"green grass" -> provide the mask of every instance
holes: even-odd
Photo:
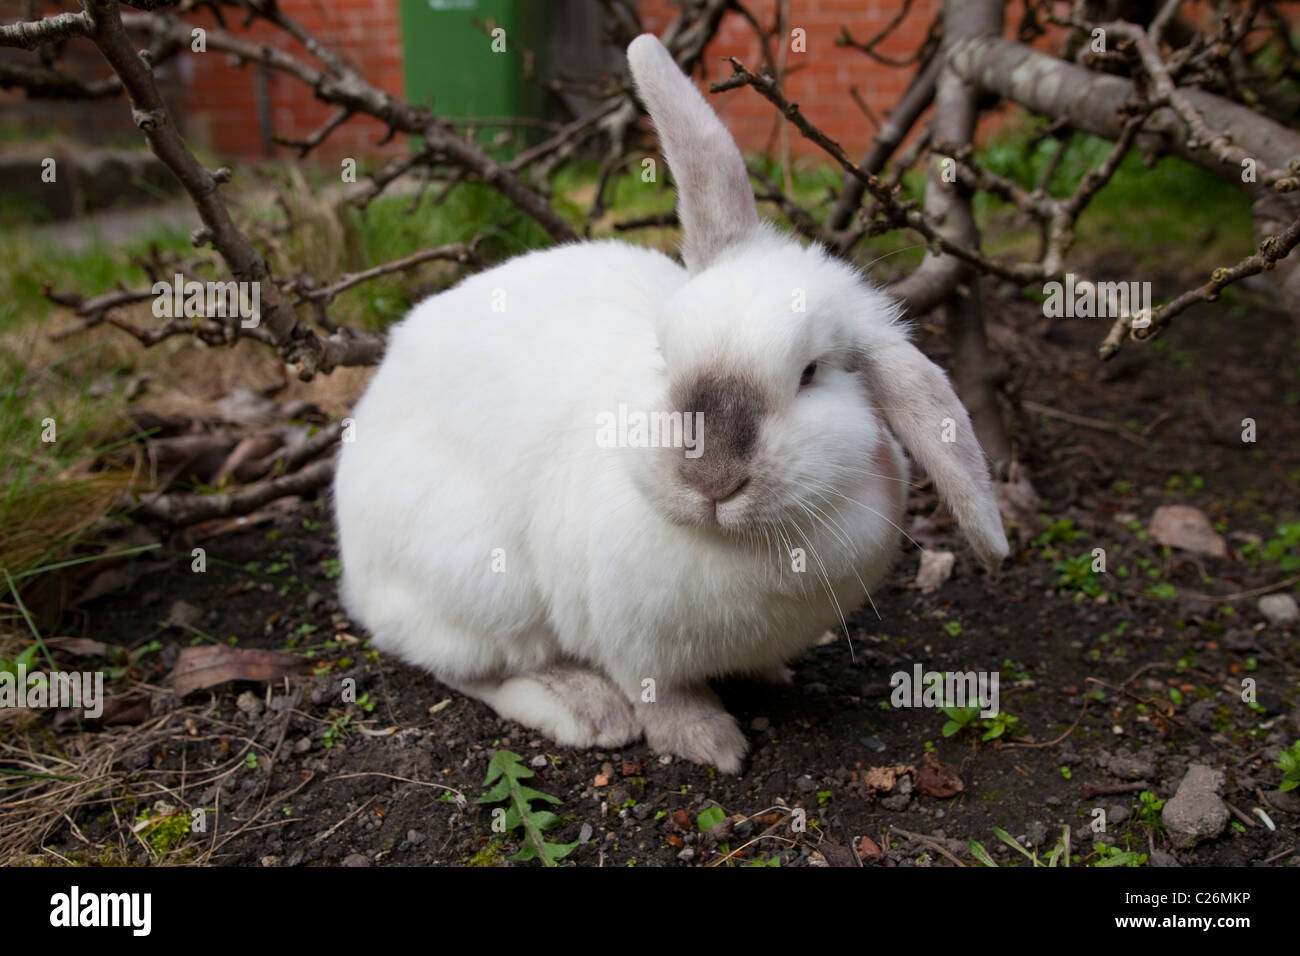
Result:
[[[351,210],[346,211],[349,248],[343,271],[349,271],[396,259],[428,247],[467,241],[480,234],[486,237],[478,251],[489,260],[506,259],[550,244],[549,236],[535,222],[513,208],[499,193],[478,183],[459,186],[440,204],[434,204],[437,187],[432,187],[413,211],[410,197],[378,198],[365,211]],[[414,302],[431,290],[427,272],[387,277],[358,286],[339,297],[332,313],[337,321],[351,322],[379,329],[401,318]]]
[[[0,565],[21,580],[35,570],[70,555],[95,520],[105,513],[129,483],[130,473],[124,469],[92,467],[92,463],[109,449],[104,435],[116,409],[121,406],[121,385],[84,376],[78,370],[96,346],[71,350],[66,358],[32,369],[19,354],[0,355],[0,489]]]
[[[120,284],[139,285],[147,281],[144,272],[131,261],[154,244],[167,249],[182,248],[188,241],[176,232],[162,230],[120,247],[96,241],[73,253],[21,232],[0,237],[0,333],[9,338],[0,356],[0,564],[21,581],[37,569],[71,556],[94,520],[103,514],[125,487],[129,473],[93,464],[108,450],[109,435],[121,428],[117,417],[124,404],[123,390],[132,365],[122,359],[123,352],[101,338],[73,338],[53,349],[45,342],[46,322],[55,307],[42,293],[42,287],[92,296]]]
[[[1171,247],[1191,252],[1190,258],[1204,253],[1237,258],[1251,253],[1249,201],[1244,193],[1202,168],[1175,157],[1162,157],[1148,168],[1136,152],[1130,151],[1106,186],[1097,193],[1079,219],[1076,246],[1092,254],[1105,251],[1123,251],[1127,261],[1147,268],[1166,262]],[[1047,138],[1030,149],[1029,142],[1044,123],[1037,121],[1016,123],[976,153],[977,163],[1030,189],[1036,186],[1058,148],[1057,140]],[[1074,134],[1046,190],[1058,199],[1070,195],[1088,171],[1101,165],[1113,144],[1091,135]],[[977,219],[986,220],[1009,205],[987,194],[977,194],[974,204]]]
[[[1095,195],[1078,220],[1072,262],[1081,255],[1103,261],[1121,261],[1127,269],[1152,269],[1169,263],[1171,251],[1177,250],[1179,262],[1228,264],[1253,252],[1250,230],[1250,204],[1244,193],[1209,172],[1176,157],[1163,157],[1148,168],[1136,152],[1130,152],[1106,186]],[[974,154],[975,163],[1032,191],[1050,164],[1059,144],[1049,137],[1031,147],[1030,142],[1045,123],[1020,115],[1014,117]],[[995,257],[1032,258],[1037,252],[1038,228],[1013,225],[1011,204],[986,193],[975,194],[972,207],[982,232],[985,251]],[[1092,135],[1074,134],[1046,190],[1059,199],[1071,194],[1088,171],[1102,164],[1112,143]],[[920,165],[903,177],[903,197],[923,201],[925,170]],[[898,234],[873,239],[864,247],[878,254],[906,247]],[[901,252],[898,262],[913,267],[924,253],[920,249]]]
[[[41,292],[48,285],[57,293],[78,293],[88,298],[109,290],[119,283],[138,288],[146,282],[145,272],[132,261],[147,254],[152,245],[164,251],[191,250],[188,239],[182,230],[160,227],[124,244],[115,244],[98,238],[80,250],[70,251],[37,234],[22,230],[11,230],[0,236],[0,334],[25,325],[33,325],[45,319],[55,307]]]
[[[194,252],[184,231],[160,227],[122,245],[96,239],[77,251],[58,247],[38,232],[14,231],[0,237],[0,334],[10,338],[0,357],[0,564],[21,580],[31,579],[31,572],[76,554],[88,527],[109,508],[126,486],[127,473],[91,466],[104,452],[108,436],[119,431],[125,383],[136,370],[125,336],[72,337],[57,350],[42,341],[56,306],[43,295],[44,288],[91,297],[121,285],[137,289],[149,281],[136,261],[154,248],[184,255]],[[469,185],[455,190],[442,205],[434,205],[431,191],[412,213],[409,198],[381,198],[364,211],[348,211],[336,249],[321,241],[322,226],[310,221],[295,242],[332,250],[332,258],[320,263],[322,281],[431,246],[464,240],[484,231],[488,237],[481,250],[485,256],[505,258],[549,243],[546,233],[485,186]],[[430,267],[416,275],[400,275],[361,285],[341,295],[332,312],[337,321],[380,329],[401,317],[419,297],[433,290]],[[56,442],[43,442],[44,421],[53,418]],[[275,221],[269,213],[254,212],[266,225]],[[454,273],[448,267],[440,281],[447,282]],[[39,355],[57,355],[45,362]]]

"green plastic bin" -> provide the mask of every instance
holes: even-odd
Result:
[[[547,38],[547,0],[400,0],[400,14],[407,100],[430,108],[441,118],[452,121],[501,117],[542,119],[545,111],[545,93],[527,74],[527,61],[535,58],[535,75],[542,74]],[[493,52],[492,28],[504,28],[506,52]],[[519,129],[518,141],[524,143],[538,140],[538,131]],[[488,144],[497,130],[489,127],[476,136],[479,143]]]

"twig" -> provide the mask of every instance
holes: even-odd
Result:
[[[1023,400],[1020,405],[1028,411],[1082,426],[1113,433],[1140,447],[1147,447],[1149,443],[1123,425],[1055,409],[1030,400]]]
[[[463,798],[463,792],[453,787],[433,782],[423,781],[382,772],[372,771],[342,774],[327,778],[323,782],[328,782],[359,777],[375,776],[394,780],[419,786],[434,788],[454,793]]]
[[[319,288],[295,290],[300,301],[323,301],[328,303],[341,293],[355,286],[382,276],[411,269],[426,262],[437,260],[451,261],[466,265],[481,266],[482,262],[476,252],[476,247],[482,240],[481,236],[467,243],[457,243],[426,249],[403,258],[378,265],[356,273],[346,274],[333,284]]]
[[[1142,782],[1135,783],[1110,785],[1084,785],[1081,789],[1082,796],[1086,798],[1105,795],[1116,795],[1142,791],[1148,788],[1149,784]]]
[[[935,838],[925,835],[912,832],[896,826],[890,826],[888,832],[890,836],[896,833],[908,839],[923,843],[936,851],[959,867],[965,868],[966,864],[941,845]]]
[[[1252,828],[1256,828],[1258,824],[1229,801],[1225,799],[1224,803],[1232,813],[1235,816],[1246,826]]]
[[[1149,340],[1154,337],[1178,315],[1196,303],[1216,301],[1224,287],[1248,277],[1273,268],[1276,263],[1287,256],[1300,242],[1300,217],[1279,235],[1269,236],[1262,241],[1256,253],[1243,259],[1234,266],[1216,269],[1206,283],[1181,295],[1153,311],[1149,326],[1143,329],[1132,328],[1132,316],[1121,316],[1113,325],[1099,348],[1099,355],[1104,361],[1112,358],[1118,351],[1126,334],[1139,341]]]
[[[1259,588],[1222,595],[1211,595],[1190,591],[1180,591],[1180,597],[1212,602],[1226,602],[1249,599],[1283,589],[1300,582],[1300,574]]]
[[[1008,748],[1041,749],[1052,747],[1062,742],[1078,728],[1088,708],[1090,701],[1089,696],[1085,694],[1083,704],[1078,715],[1072,725],[1064,732],[1052,741],[1040,742],[1008,741],[1003,746]]]
[[[372,795],[355,810],[340,820],[328,830],[311,840],[309,845],[314,845],[321,842],[329,837],[345,824],[356,817],[363,811],[376,799],[378,795]]]
[[[310,151],[320,145],[331,133],[350,119],[356,114],[352,109],[345,107],[340,109],[314,133],[304,139],[296,140],[284,138],[277,135],[271,136],[274,143],[297,149],[299,158],[307,156]]]

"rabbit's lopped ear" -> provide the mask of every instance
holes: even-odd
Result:
[[[678,213],[684,230],[683,259],[692,275],[705,269],[722,250],[753,233],[759,221],[745,162],[727,129],[656,36],[644,33],[631,42],[626,53],[636,86],[658,133],[661,147],[678,186]]]
[[[979,558],[989,565],[995,565],[1008,555],[1008,546],[985,458],[966,410],[954,392],[945,373],[909,342],[900,327],[892,325],[875,329],[861,348],[861,365],[875,399],[895,436],[933,479]]]

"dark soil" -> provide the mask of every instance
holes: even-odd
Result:
[[[563,751],[419,672],[371,653],[337,605],[335,551],[327,501],[311,501],[250,531],[207,539],[208,572],[190,573],[188,541],[171,541],[175,563],[86,608],[84,636],[135,648],[157,638],[165,647],[141,657],[134,676],[159,685],[183,645],[211,640],[312,654],[324,673],[268,685],[230,684],[191,695],[166,735],[124,769],[159,785],[159,800],[207,809],[208,831],[178,842],[164,858],[242,865],[491,864],[519,849],[519,832],[493,833],[491,807],[477,804],[493,749],[507,748],[541,765],[530,784],[561,799],[550,839],[563,844],[586,837],[565,861],[584,866],[676,865],[726,862],[779,861],[781,865],[977,864],[968,841],[979,841],[1001,864],[1028,863],[993,834],[994,826],[1048,852],[1068,825],[1078,863],[1097,863],[1115,848],[1146,855],[1147,865],[1300,865],[1300,816],[1279,788],[1278,752],[1298,738],[1296,628],[1266,626],[1253,596],[1203,600],[1271,585],[1296,573],[1254,551],[1300,510],[1300,353],[1292,320],[1241,295],[1187,315],[1157,344],[1128,347],[1113,364],[1095,360],[1101,320],[1045,320],[1031,303],[1002,303],[994,343],[1012,359],[1014,392],[1038,405],[1111,424],[1102,428],[1024,412],[1015,425],[1020,455],[1043,499],[1011,533],[1013,555],[995,576],[980,571],[930,489],[913,494],[908,529],[924,544],[957,552],[955,574],[933,594],[913,587],[919,556],[910,548],[874,596],[881,618],[861,609],[849,619],[853,653],[843,636],[796,659],[790,688],[728,683],[719,689],[753,744],[740,777],[658,756],[641,744],[615,753]],[[971,727],[945,739],[938,710],[891,708],[889,678],[917,663],[929,670],[1000,671],[1003,711],[1019,719],[998,741]],[[1226,771],[1225,798],[1239,813],[1219,836],[1187,848],[1143,810],[1139,791],[1170,798],[1192,762]],[[1222,526],[1231,554],[1219,559],[1162,548],[1143,531],[1160,504],[1192,504]],[[93,857],[87,846],[124,845],[133,861],[151,860],[142,843],[116,840],[120,822],[100,804],[77,812],[80,839],[63,823],[44,842],[72,860]],[[961,792],[941,798],[932,786],[873,793],[864,780],[872,767],[923,764],[928,747],[961,778]],[[1061,585],[1060,563],[1105,547],[1108,574],[1077,579],[1103,596]],[[200,609],[194,632],[164,625],[177,601]],[[696,817],[715,803],[734,818],[716,832],[700,833]],[[341,703],[340,680],[347,676],[372,708]],[[1244,677],[1257,682],[1257,707],[1241,702]],[[805,809],[808,829],[798,833],[784,807]],[[1240,440],[1246,417],[1257,421],[1257,442]],[[1092,832],[1096,807],[1106,811],[1106,833]],[[1277,829],[1268,830],[1254,808],[1264,807]]]

